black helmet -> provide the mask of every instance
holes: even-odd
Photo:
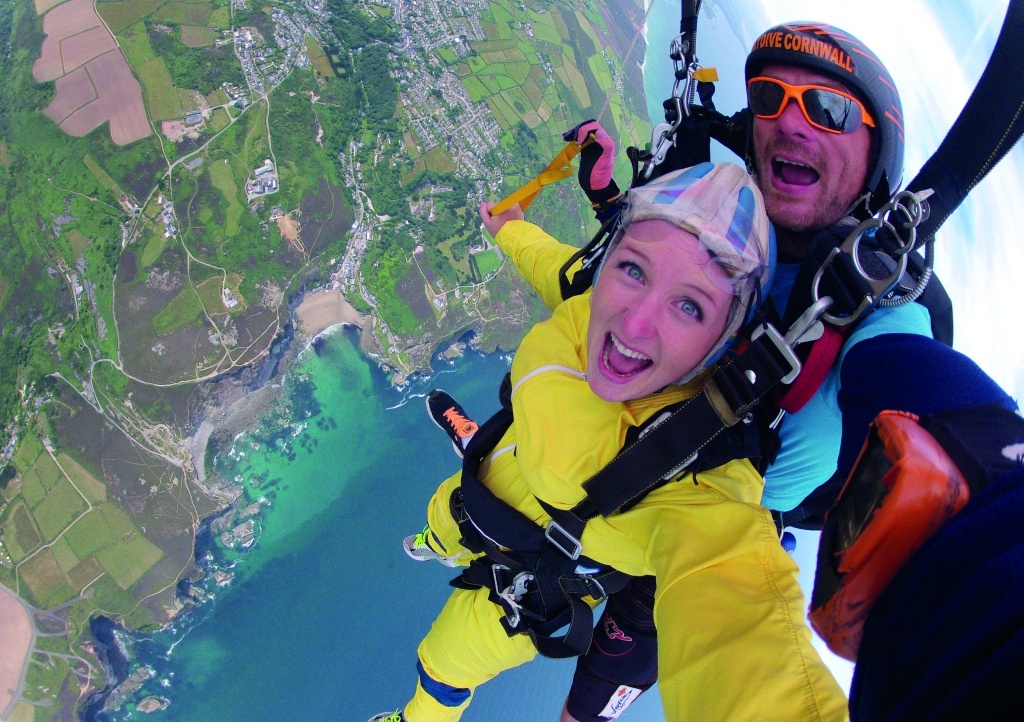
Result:
[[[745,74],[747,81],[761,74],[764,67],[773,64],[797,66],[833,77],[845,85],[864,103],[875,120],[877,130],[872,135],[871,155],[863,201],[869,212],[876,212],[898,189],[902,180],[904,153],[903,117],[900,99],[891,75],[874,53],[855,37],[836,27],[821,23],[793,22],[772,27],[757,38],[746,61]],[[857,211],[862,210],[859,200]]]

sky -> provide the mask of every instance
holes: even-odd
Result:
[[[907,143],[903,185],[913,179],[950,129],[984,69],[1005,17],[1007,0],[851,0],[705,0],[698,29],[698,57],[702,65],[717,67],[720,79],[715,97],[718,108],[729,115],[743,105],[743,60],[756,35],[774,24],[799,20],[819,20],[841,27],[863,41],[885,62],[902,96]],[[1016,311],[1024,297],[1021,270],[1024,266],[1024,243],[1017,241],[1018,212],[1024,198],[1024,149],[1018,144],[973,191],[957,212],[940,229],[936,243],[936,270],[954,303],[955,347],[972,358],[1018,401],[1024,400],[1024,336]],[[801,569],[801,584],[808,598],[812,587],[818,534],[798,531],[798,547],[794,556]],[[677,17],[679,0],[658,0],[648,30],[653,50],[666,32],[651,26],[668,16]],[[647,91],[656,109],[671,88],[651,64],[658,64],[649,49]],[[842,686],[848,689],[854,665],[831,654],[816,636],[815,642]],[[908,381],[921,370],[907,369]],[[654,123],[662,121],[652,112]]]

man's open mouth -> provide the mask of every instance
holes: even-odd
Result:
[[[770,161],[775,178],[788,185],[807,186],[814,184],[819,180],[819,173],[812,167],[801,162],[789,160],[777,156]]]
[[[621,343],[612,333],[608,333],[604,344],[603,363],[604,369],[613,376],[625,379],[640,373],[652,365],[653,361],[645,355],[637,351],[630,349]]]

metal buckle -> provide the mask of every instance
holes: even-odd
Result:
[[[766,336],[784,358],[790,367],[790,371],[781,379],[781,383],[786,384],[791,383],[800,373],[802,366],[800,361],[786,341],[771,324],[763,324],[757,326],[751,336],[751,342],[755,341],[762,336]]]
[[[908,256],[901,255],[892,274],[882,279],[873,279],[863,270],[857,256],[857,251],[862,233],[858,232],[839,247],[833,250],[814,276],[812,288],[812,298],[819,300],[819,287],[825,269],[840,252],[845,253],[850,256],[858,272],[872,291],[864,297],[856,309],[847,316],[837,316],[826,313],[822,315],[823,319],[837,326],[846,326],[858,320],[874,305],[876,300],[886,296],[897,284],[908,266]]]
[[[832,251],[814,276],[812,287],[812,298],[818,302],[820,282],[825,269],[840,252],[847,254],[851,259],[858,273],[867,283],[871,291],[850,315],[841,317],[826,313],[821,316],[824,320],[838,326],[848,325],[856,321],[897,286],[908,266],[908,254],[915,248],[917,227],[927,216],[929,211],[925,200],[933,193],[930,189],[916,194],[906,190],[900,192],[873,216],[861,222],[840,246]],[[868,229],[885,227],[902,244],[895,252],[895,268],[889,276],[879,279],[872,278],[861,265],[858,251],[861,240]],[[905,232],[905,238],[890,219],[894,215]]]
[[[574,537],[563,527],[553,520],[551,520],[545,530],[545,538],[560,551],[572,560],[576,560],[580,557],[582,550],[582,545],[580,541]],[[561,541],[553,537],[553,531],[561,536]],[[567,544],[562,543],[564,540]]]
[[[505,617],[511,628],[516,628],[521,620],[519,601],[527,591],[527,585],[535,578],[532,573],[525,571],[517,573],[511,584],[501,589],[499,574],[505,571],[513,571],[506,566],[495,563],[492,567],[492,574],[494,582],[494,589],[498,597],[508,605]]]
[[[496,563],[492,565],[492,575],[495,592],[500,594],[503,586],[499,578],[499,574],[504,571],[511,571],[510,568],[504,565]]]
[[[596,588],[596,592],[593,590],[589,590],[589,593],[594,599],[599,600],[606,598],[608,596],[603,586],[594,576],[588,574],[579,576],[589,588],[592,584]]]

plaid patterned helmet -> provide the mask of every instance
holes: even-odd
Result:
[[[700,364],[679,382],[684,384],[718,360],[748,315],[757,290],[763,295],[767,292],[774,263],[774,232],[768,220],[761,193],[746,170],[734,164],[707,162],[661,176],[647,184],[630,189],[619,227],[609,245],[605,258],[609,257],[631,223],[646,220],[664,220],[695,235],[717,264],[721,266],[730,280],[732,292],[736,297],[723,334]]]

